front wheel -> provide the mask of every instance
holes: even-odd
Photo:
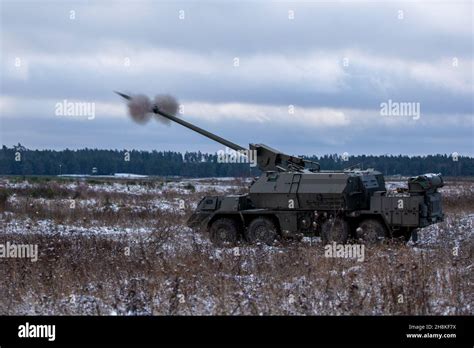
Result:
[[[232,246],[236,244],[238,237],[238,230],[236,222],[232,219],[228,218],[220,218],[213,222],[210,228],[210,239],[212,243],[216,245],[221,247],[226,246]]]

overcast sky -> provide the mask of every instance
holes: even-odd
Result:
[[[10,146],[19,142],[29,148],[91,148],[144,149],[215,152],[223,147],[176,124],[168,126],[153,120],[145,125],[134,124],[127,115],[127,107],[112,90],[153,95],[167,93],[174,95],[182,106],[183,118],[239,144],[263,143],[291,154],[324,154],[329,153],[370,154],[428,154],[457,152],[463,155],[474,155],[473,91],[473,1],[356,1],[331,2],[327,1],[284,2],[254,1],[241,2],[205,1],[200,2],[124,1],[1,1],[1,117],[1,143]],[[70,102],[86,102],[94,106],[94,115],[56,115],[57,103]],[[381,103],[414,103],[411,113],[405,116],[385,115],[381,112]]]

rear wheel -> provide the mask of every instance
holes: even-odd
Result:
[[[212,243],[218,246],[232,246],[236,244],[238,237],[238,230],[236,222],[232,219],[228,218],[220,218],[213,222],[210,228],[210,239]]]
[[[334,242],[344,244],[347,240],[349,236],[349,223],[340,217],[333,217],[324,221],[321,226],[321,238],[323,243],[326,244]]]
[[[388,236],[388,232],[384,224],[380,221],[376,219],[366,219],[361,221],[358,226],[356,230],[356,236],[363,241],[368,244],[373,244],[378,243],[384,240]]]
[[[261,242],[270,245],[274,242],[278,235],[278,231],[273,221],[268,218],[260,217],[253,220],[250,224],[247,230],[245,235],[246,239],[249,243],[254,243]]]

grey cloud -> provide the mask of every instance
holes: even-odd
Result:
[[[9,144],[20,142],[31,147],[74,148],[83,147],[165,149],[215,151],[219,146],[177,126],[164,127],[156,122],[146,127],[135,125],[125,118],[98,118],[92,122],[52,118],[52,109],[44,106],[44,100],[78,99],[96,102],[119,102],[113,90],[144,93],[151,97],[158,93],[169,93],[184,101],[218,103],[227,102],[306,107],[328,107],[377,111],[381,102],[389,100],[420,102],[425,117],[415,126],[387,126],[363,123],[329,130],[290,128],[276,124],[254,124],[250,127],[237,122],[199,123],[239,143],[262,142],[292,153],[356,152],[361,153],[421,153],[446,152],[473,153],[472,93],[433,83],[399,71],[362,64],[356,56],[349,56],[350,66],[341,70],[343,75],[332,80],[311,71],[298,77],[282,79],[278,64],[272,74],[261,75],[257,68],[248,72],[247,61],[254,56],[283,57],[290,62],[313,53],[326,54],[340,63],[346,52],[361,52],[377,63],[382,57],[411,62],[430,63],[457,57],[465,65],[462,71],[472,71],[473,55],[472,24],[456,17],[456,13],[472,11],[472,2],[437,3],[431,2],[412,4],[403,1],[380,5],[372,2],[340,3],[314,2],[280,3],[249,2],[239,3],[196,2],[106,1],[96,3],[47,1],[2,1],[1,23],[2,61],[0,69],[2,97],[32,100],[11,115],[2,110],[2,143]],[[109,66],[96,57],[109,54],[121,59],[144,54],[161,50],[198,57],[212,66],[216,57],[229,63],[228,67],[212,69],[165,69],[157,62],[145,61],[150,66],[142,71]],[[447,83],[460,82],[473,86],[472,76],[449,75]],[[27,65],[27,71],[17,71],[12,67],[15,57],[21,57]],[[241,59],[240,72],[232,68],[232,59],[237,56]],[[50,65],[38,61],[38,57],[53,57]],[[288,20],[288,9],[295,10],[295,21]],[[185,10],[186,20],[178,20],[179,10]],[[404,20],[396,19],[399,8],[404,11]],[[85,57],[85,64],[77,64],[77,56]],[[69,19],[71,9],[75,11],[75,20]],[[194,63],[186,58],[180,64]]]
[[[428,53],[435,57],[450,51],[450,55],[470,56],[472,47],[469,23],[456,35],[436,28],[429,24],[434,20],[424,11],[417,10],[417,6],[404,2],[392,2],[384,5],[353,3],[302,2],[290,3],[265,2],[221,3],[208,2],[194,3],[190,2],[108,1],[92,4],[81,2],[20,2],[7,2],[3,7],[4,16],[2,28],[14,37],[17,46],[28,46],[36,51],[66,53],[100,50],[115,42],[124,46],[124,50],[141,46],[157,46],[175,49],[183,49],[201,52],[205,50],[233,52],[237,55],[259,52],[307,52],[316,49],[340,49],[349,46],[370,52],[418,58],[423,58]],[[423,6],[442,12],[447,4],[430,2]],[[444,15],[444,21],[460,21],[447,11]],[[469,2],[457,2],[451,6],[464,6],[469,12]],[[288,13],[290,9],[295,11],[295,20],[288,20]],[[179,20],[179,10],[185,10],[185,20]],[[404,11],[405,19],[397,19],[399,9]],[[75,20],[69,19],[71,9],[75,11]]]

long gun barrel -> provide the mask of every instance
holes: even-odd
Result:
[[[154,113],[162,116],[170,120],[180,124],[183,126],[203,135],[217,142],[218,142],[227,147],[237,151],[242,150],[246,150],[246,149],[234,143],[216,135],[205,130],[190,123],[183,120],[164,111],[159,109],[157,105],[153,105],[151,111]],[[131,100],[131,97],[125,94],[118,92],[114,92],[122,97],[127,100]]]
[[[271,148],[263,144],[250,144],[250,150],[255,151],[257,156],[257,166],[263,171],[286,171],[291,170],[300,172],[304,170],[305,166],[305,162],[311,162],[298,157],[293,157]],[[246,151],[247,149],[196,126],[173,115],[161,109],[158,105],[155,104],[151,106],[149,111],[166,118],[196,132],[225,146],[236,151]],[[131,101],[133,98],[130,96],[116,91],[115,93],[127,100]],[[314,162],[317,166],[317,170],[319,170],[319,164]]]
[[[156,114],[158,114],[170,120],[180,124],[183,126],[195,131],[209,138],[218,142],[227,147],[237,151],[242,150],[246,150],[246,149],[234,143],[216,135],[183,120],[177,117],[167,113],[161,110],[155,105],[152,110]]]

